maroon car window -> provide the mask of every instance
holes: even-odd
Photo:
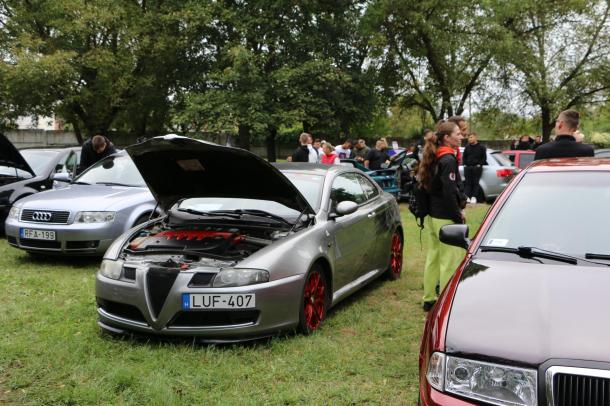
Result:
[[[582,256],[587,253],[610,255],[610,217],[607,212],[610,205],[610,172],[577,171],[569,172],[528,173],[512,192],[482,239],[482,246],[503,247],[507,248],[532,247],[573,255]]]

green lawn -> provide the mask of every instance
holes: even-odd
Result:
[[[94,302],[94,276],[98,261],[48,260],[36,259],[9,246],[4,239],[0,242],[0,404],[142,404],[163,405],[194,404],[255,405],[330,404],[337,405],[356,404],[413,405],[417,396],[417,361],[420,337],[425,316],[421,309],[422,269],[426,245],[420,246],[418,229],[406,206],[402,205],[403,224],[406,232],[405,261],[402,278],[396,282],[379,280],[333,309],[322,328],[310,337],[296,335],[271,339],[253,344],[221,346],[150,342],[111,338],[101,334],[97,326]],[[466,210],[473,234],[488,209],[488,205],[477,205]]]

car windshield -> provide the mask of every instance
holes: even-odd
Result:
[[[146,186],[145,182],[132,160],[128,155],[118,155],[109,157],[102,160],[97,163],[91,168],[74,180],[74,183],[97,184],[118,185],[144,187]]]
[[[59,153],[58,151],[40,150],[22,150],[20,152],[28,164],[32,169],[36,175],[40,175],[57,157]]]
[[[201,212],[226,211],[237,210],[258,210],[267,212],[284,218],[288,220],[294,220],[301,213],[278,202],[266,200],[239,198],[225,198],[211,197],[209,198],[191,198],[181,201],[178,208],[183,209],[189,209]],[[292,182],[306,199],[316,212],[320,205],[320,195],[324,177],[319,175],[315,175],[291,172],[282,173]]]
[[[601,172],[578,171],[580,172],[552,172],[527,174],[512,192],[483,238],[482,246],[510,248],[531,247],[582,257],[587,254],[610,255],[610,217],[606,214],[610,203],[610,172]]]

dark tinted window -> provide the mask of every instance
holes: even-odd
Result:
[[[371,199],[379,195],[379,191],[378,190],[368,179],[361,175],[357,174],[354,176],[356,176],[360,183],[366,195],[367,199]]]
[[[582,256],[586,253],[610,255],[610,217],[607,212],[610,205],[610,173],[604,172],[578,171],[580,172],[555,172],[527,174],[511,194],[484,237],[482,245],[515,248],[522,246],[530,246],[553,251]]]
[[[366,195],[359,182],[353,174],[338,175],[333,182],[331,193],[331,210],[339,203],[343,201],[353,201],[360,204],[366,201],[367,199]]]

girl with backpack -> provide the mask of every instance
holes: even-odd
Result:
[[[429,214],[426,218],[426,227],[428,231],[428,249],[424,273],[424,310],[429,311],[436,301],[437,297],[436,287],[439,286],[441,291],[450,279],[464,255],[464,249],[443,244],[439,239],[439,232],[442,226],[455,223],[460,224],[466,222],[462,210],[465,206],[465,197],[462,191],[462,184],[458,168],[457,154],[463,138],[460,129],[455,123],[445,121],[438,124],[436,134],[436,140],[426,143],[419,169],[418,175],[421,186],[427,193],[429,197]]]

